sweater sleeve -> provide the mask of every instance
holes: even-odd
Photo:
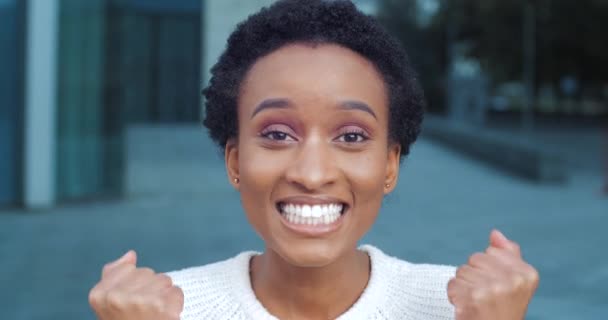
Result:
[[[246,319],[239,305],[234,300],[230,293],[230,272],[234,265],[234,258],[227,260],[203,266],[194,267],[178,271],[168,272],[167,275],[171,277],[174,284],[182,289],[184,296],[184,307],[180,316],[180,320],[217,319],[242,320]]]

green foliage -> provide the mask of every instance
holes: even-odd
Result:
[[[380,18],[392,32],[405,43],[415,64],[421,72],[423,84],[428,85],[435,82],[424,77],[442,77],[440,73],[445,72],[447,43],[451,36],[454,41],[467,44],[465,55],[479,60],[485,72],[489,73],[494,82],[500,82],[522,79],[523,65],[523,48],[524,0],[441,0],[441,5],[431,24],[423,27],[416,24],[416,0],[380,0]],[[536,83],[558,83],[560,78],[565,75],[574,75],[584,83],[594,85],[608,81],[608,42],[606,34],[608,27],[608,1],[604,0],[537,0],[528,2],[534,7],[535,42],[536,62],[535,75]]]
[[[418,23],[417,18],[418,7],[415,0],[381,0],[378,17],[390,32],[402,41],[414,66],[418,73],[421,83],[424,88],[428,102],[428,108],[432,111],[438,112],[443,110],[444,104],[445,72],[446,65],[445,30],[435,24],[424,26]]]

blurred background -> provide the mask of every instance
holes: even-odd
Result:
[[[139,251],[139,263],[163,272],[228,258],[243,250],[263,250],[263,244],[246,223],[237,194],[227,183],[222,158],[201,127],[202,105],[200,92],[234,25],[272,0],[0,0],[0,319],[94,319],[87,302],[88,290],[97,282],[102,265],[131,249]],[[355,3],[366,12],[376,16],[404,44],[424,86],[429,104],[422,137],[404,163],[398,188],[386,200],[376,225],[362,242],[375,244],[389,254],[412,261],[460,265],[474,252],[484,250],[490,230],[497,227],[521,244],[526,259],[539,269],[542,282],[529,311],[528,319],[608,319],[608,232],[608,112],[608,2],[601,0],[513,0],[360,0]]]

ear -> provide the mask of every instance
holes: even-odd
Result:
[[[400,161],[401,145],[397,143],[392,143],[389,147],[388,154],[386,172],[384,184],[384,193],[388,194],[393,191],[397,183],[399,172],[400,165]]]
[[[225,151],[225,162],[228,178],[230,183],[238,190],[240,185],[239,176],[239,161],[238,144],[235,138],[230,139],[226,142]]]

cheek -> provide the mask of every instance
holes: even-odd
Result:
[[[345,176],[349,181],[354,198],[356,208],[361,209],[359,212],[365,214],[365,218],[374,219],[378,212],[384,197],[384,184],[386,172],[387,160],[387,153],[378,151],[380,152],[372,152],[351,158],[346,163],[342,164]]]
[[[345,175],[350,182],[365,194],[370,196],[380,194],[382,196],[387,164],[387,154],[385,150],[380,148],[376,148],[380,150],[373,150],[350,157],[341,161],[340,165]]]
[[[272,197],[272,191],[274,187],[280,179],[285,162],[279,157],[257,147],[244,145],[238,149],[240,150],[239,158],[247,161],[239,161],[239,173],[241,182],[239,188],[244,208],[248,216],[252,217],[263,215],[268,209],[267,207],[270,203],[269,199]]]

